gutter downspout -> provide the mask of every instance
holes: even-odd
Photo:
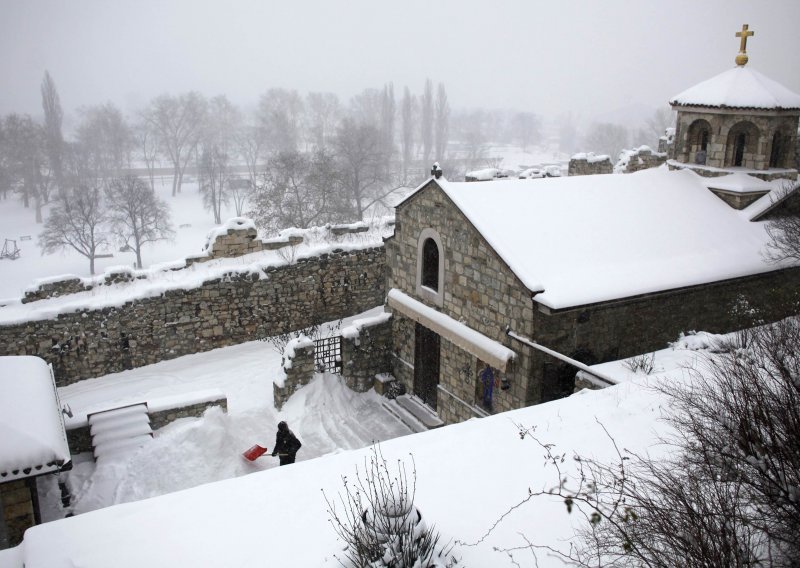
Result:
[[[548,348],[541,345],[523,336],[518,335],[507,326],[505,330],[508,336],[528,346],[543,352],[571,365],[592,376],[595,377],[608,386],[612,386],[618,384],[616,381],[578,361]]]

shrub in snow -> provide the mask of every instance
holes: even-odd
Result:
[[[398,460],[396,471],[392,471],[388,463],[379,450],[373,447],[371,457],[365,461],[363,472],[357,470],[354,482],[343,476],[344,492],[339,494],[339,509],[336,501],[325,497],[331,522],[337,534],[345,542],[344,559],[338,559],[342,565],[351,568],[443,568],[457,566],[459,562],[453,554],[451,545],[440,545],[440,535],[423,520],[422,514],[414,504],[416,473],[412,460],[412,475],[410,483],[403,463]]]
[[[645,354],[633,357],[624,362],[623,365],[631,371],[635,373],[641,372],[647,375],[651,374],[654,369],[655,352],[650,354]]]
[[[661,460],[620,449],[610,437],[618,458],[611,464],[575,455],[573,473],[567,472],[566,453],[557,452],[554,446],[537,440],[534,428],[520,428],[520,437],[534,439],[557,479],[553,488],[530,493],[526,499],[509,509],[507,515],[523,503],[541,496],[562,498],[567,513],[583,519],[580,536],[565,549],[556,543],[539,543],[529,540],[525,552],[555,554],[571,564],[582,566],[629,566],[670,567],[676,566],[777,567],[800,566],[800,444],[796,443],[800,432],[800,319],[792,318],[770,325],[743,331],[727,342],[725,350],[707,351],[702,365],[690,370],[691,380],[662,384],[659,388],[668,399],[666,420],[674,427],[674,434],[663,442],[667,450]],[[487,536],[502,522],[502,517],[489,529]],[[511,556],[520,548],[503,551]]]

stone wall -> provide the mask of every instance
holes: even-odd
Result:
[[[382,246],[353,251],[340,251],[300,260],[293,264],[248,273],[232,272],[204,282],[197,288],[165,291],[162,295],[128,302],[121,306],[62,314],[53,319],[0,326],[0,355],[37,355],[53,365],[58,386],[63,386],[79,380],[146,365],[188,354],[201,352],[307,327],[320,321],[336,320],[365,311],[383,303],[385,299],[385,251]]]
[[[401,205],[397,212],[395,235],[386,241],[389,288],[395,288],[515,351],[517,356],[504,375],[511,387],[505,391],[497,390],[492,407],[492,412],[500,412],[540,402],[539,382],[531,374],[532,355],[530,349],[514,345],[504,331],[507,325],[523,330],[524,335],[532,332],[533,310],[529,292],[500,259],[472,225],[437,187],[432,184]],[[476,404],[479,399],[478,374],[484,368],[475,358],[442,337],[440,352],[440,382],[437,394],[437,413],[447,423],[454,423],[484,414]],[[441,307],[429,298],[419,296],[417,262],[419,239],[424,229],[435,229],[441,241],[444,267],[440,286],[444,290]],[[414,385],[414,364],[415,322],[396,312],[393,316],[393,373],[412,393]]]
[[[365,392],[373,387],[375,376],[382,373],[390,372],[392,368],[391,359],[392,331],[392,325],[390,320],[360,328],[357,335],[350,336],[343,334],[341,347],[342,373],[348,387],[358,392]]]
[[[614,168],[614,173],[632,173],[646,169],[657,167],[665,163],[667,159],[667,153],[655,153],[647,146],[642,146],[632,150],[624,150],[620,155],[619,159]]]
[[[136,276],[132,268],[124,267],[116,267],[108,270],[103,276],[84,279],[73,276],[66,276],[59,280],[48,279],[25,291],[24,297],[20,300],[23,304],[91,290],[98,286],[108,286],[130,282],[136,279],[143,278],[145,276]]]
[[[782,302],[781,291],[796,290],[800,284],[800,269],[788,269],[764,275],[646,295],[621,301],[585,306],[551,313],[535,310],[533,323],[538,343],[588,364],[615,360],[667,347],[682,332],[697,330],[719,333],[750,327],[755,323],[749,314],[738,308],[745,298],[748,305],[760,308],[763,321],[774,321],[793,314],[789,302]],[[575,369],[545,357],[543,363],[555,365],[547,377],[544,369],[538,371],[545,382],[545,400],[573,392]]]
[[[303,236],[293,235],[267,240],[258,239],[256,227],[241,223],[242,228],[229,228],[225,231],[213,235],[208,244],[204,253],[196,256],[187,257],[186,261],[187,267],[195,263],[199,263],[221,258],[230,258],[237,257],[266,250],[278,250],[289,247],[295,247],[304,241]]]
[[[227,413],[227,399],[224,397],[206,401],[153,411],[148,410],[151,429],[155,431],[178,419],[192,417],[201,417],[209,407],[219,406]],[[92,439],[89,425],[83,425],[67,429],[67,439],[70,453],[74,455],[79,453],[92,452]]]
[[[613,169],[611,158],[607,155],[598,155],[581,153],[571,157],[568,167],[568,176],[608,174],[612,173]]]
[[[280,410],[293,393],[312,380],[315,370],[315,350],[313,341],[302,335],[298,340],[292,340],[285,350],[282,363],[285,376],[281,384],[273,381],[273,397],[275,409]]]
[[[26,478],[0,484],[0,512],[2,516],[0,523],[4,523],[5,531],[0,531],[0,545],[0,549],[16,546],[22,542],[24,531],[35,525],[37,520],[34,510],[34,504],[32,490],[35,491],[35,478]]]
[[[227,412],[227,398],[223,397],[215,400],[209,400],[172,408],[148,412],[151,429],[155,431],[179,419],[186,418],[203,416],[207,409],[213,407],[221,407],[223,412]]]

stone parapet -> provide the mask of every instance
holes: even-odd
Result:
[[[632,150],[625,150],[621,152],[618,162],[614,165],[614,173],[632,173],[646,169],[657,167],[663,164],[667,161],[667,154],[654,152],[647,146],[642,146]]]
[[[282,364],[285,375],[282,381],[273,382],[273,396],[275,408],[280,410],[292,394],[312,380],[315,370],[315,354],[314,343],[308,337],[302,336],[289,343],[284,351]]]
[[[91,289],[91,285],[87,285],[81,278],[69,275],[60,280],[52,280],[40,283],[25,291],[24,296],[21,300],[23,304],[41,300],[53,298],[85,291]]]
[[[594,175],[603,174],[610,174],[613,170],[611,159],[608,155],[596,155],[592,153],[581,153],[571,157],[568,167],[568,176]]]
[[[359,328],[357,333],[344,333],[349,330],[343,330],[341,348],[342,372],[348,387],[358,392],[365,392],[374,387],[375,375],[391,372],[392,366],[391,354],[392,344],[392,323],[388,316],[367,324]]]
[[[351,251],[339,251],[299,260],[289,265],[271,266],[255,272],[241,273],[235,271],[206,281],[194,288],[165,291],[161,296],[132,300],[122,305],[60,314],[52,319],[0,325],[0,355],[37,355],[53,365],[58,386],[186,355],[237,344],[307,327],[319,321],[331,321],[358,314],[383,303],[385,298],[385,249],[381,246]]]

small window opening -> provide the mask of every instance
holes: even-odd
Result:
[[[423,245],[422,273],[421,284],[426,287],[438,292],[439,288],[439,250],[437,244],[432,238],[427,238]]]

